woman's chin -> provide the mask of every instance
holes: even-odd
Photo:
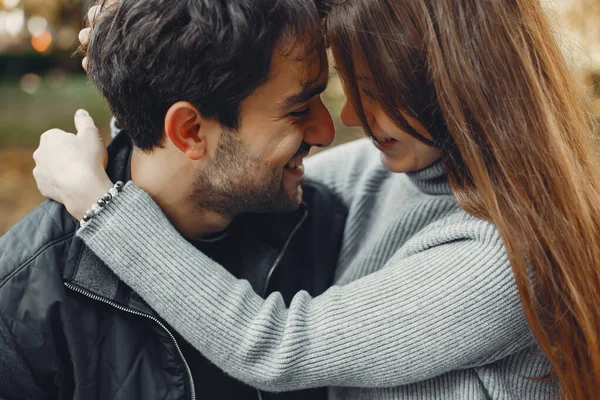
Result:
[[[414,157],[410,154],[395,155],[391,155],[381,152],[380,156],[382,164],[389,170],[395,173],[400,173],[415,172],[427,168],[437,161],[440,157],[425,158],[421,159]]]
[[[381,152],[380,155],[381,161],[384,166],[385,167],[392,172],[397,173],[402,173],[409,172],[414,170],[414,160],[412,160],[406,155],[391,155]]]

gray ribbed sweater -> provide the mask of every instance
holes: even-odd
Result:
[[[547,374],[551,367],[537,347],[526,322],[505,250],[495,227],[464,212],[452,194],[440,163],[414,174],[392,174],[381,165],[378,151],[364,139],[319,154],[306,162],[307,177],[322,182],[338,192],[350,209],[335,286],[314,299],[305,292],[298,292],[288,309],[277,292],[263,300],[246,281],[238,280],[182,238],[146,193],[130,182],[120,196],[78,233],[89,247],[164,318],[211,361],[231,375],[262,390],[278,391],[330,385],[331,399],[552,399],[557,394],[557,384],[526,379]]]

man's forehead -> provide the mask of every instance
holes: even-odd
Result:
[[[327,85],[329,72],[327,56],[324,50],[308,52],[287,52],[283,53],[276,51],[273,55],[269,75],[265,83],[245,100],[243,108],[247,111],[250,106],[255,112],[259,109],[266,109],[277,112],[294,99],[300,100],[316,88]]]
[[[308,91],[312,88],[323,86],[327,84],[329,72],[328,67],[328,61],[325,53],[315,52],[300,59],[280,56],[275,59],[272,65],[272,73],[267,84],[272,83],[274,89],[278,91],[279,98],[277,102],[278,107],[283,106],[295,95]]]

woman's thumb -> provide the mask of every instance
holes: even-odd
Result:
[[[87,140],[97,140],[101,137],[98,129],[95,124],[92,118],[86,110],[80,109],[75,114],[74,121],[77,132],[77,136],[82,139]]]
[[[77,135],[78,140],[85,142],[84,145],[91,149],[96,149],[101,151],[104,153],[103,158],[103,165],[105,169],[108,162],[108,156],[103,138],[102,137],[92,118],[86,110],[78,109],[74,118]]]

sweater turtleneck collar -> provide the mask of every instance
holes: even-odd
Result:
[[[407,173],[407,175],[412,182],[423,192],[427,194],[438,195],[443,195],[452,194],[452,193],[448,179],[446,170],[440,159],[431,165],[421,170]]]

